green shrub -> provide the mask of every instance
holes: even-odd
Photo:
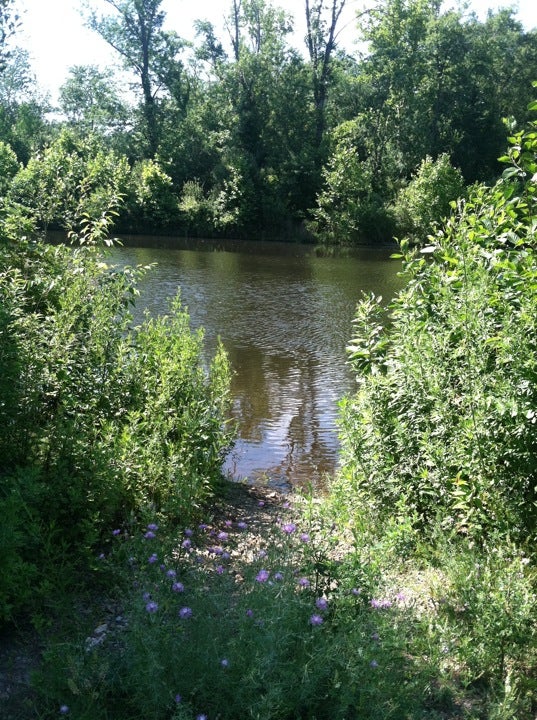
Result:
[[[407,236],[414,242],[425,242],[429,233],[433,231],[433,224],[437,224],[450,215],[451,211],[451,203],[458,200],[466,195],[464,181],[461,171],[452,166],[448,155],[444,153],[434,160],[428,156],[424,159],[408,184],[398,192],[394,205],[394,214],[397,225],[397,231],[400,236]]]
[[[387,324],[384,309],[377,298],[363,299],[357,310],[354,337],[349,347],[350,361],[359,381],[358,393],[344,402],[342,416],[342,437],[345,481],[385,519],[401,501],[423,530],[439,518],[445,529],[467,533],[479,539],[494,529],[521,539],[534,536],[537,513],[537,490],[535,485],[537,402],[537,266],[534,237],[536,133],[532,129],[516,138],[518,165],[492,188],[475,188],[467,202],[430,238],[431,244],[419,252],[409,250],[408,242],[401,242],[406,286],[391,304]],[[520,177],[526,171],[531,179]]]
[[[38,240],[4,237],[0,249],[0,419],[3,431],[0,437],[0,507],[11,539],[4,559],[0,596],[3,602],[0,616],[10,616],[28,605],[38,607],[53,589],[78,582],[82,572],[94,563],[105,526],[142,518],[145,513],[167,512],[170,519],[190,517],[220,477],[220,466],[233,436],[226,420],[229,398],[229,363],[221,346],[207,369],[203,355],[202,333],[191,332],[188,315],[176,298],[167,317],[154,321],[148,318],[139,328],[131,329],[129,309],[135,297],[138,271],[111,268],[96,243],[106,228],[99,217],[95,223],[87,222],[81,248],[53,247]],[[21,585],[39,569],[39,580],[33,591]]]

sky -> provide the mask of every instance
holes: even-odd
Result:
[[[97,34],[85,28],[81,14],[81,0],[16,0],[15,6],[22,19],[21,29],[16,37],[16,44],[29,52],[33,70],[40,88],[51,95],[52,102],[56,101],[57,91],[68,75],[69,67],[76,65],[95,64],[102,67],[118,65],[118,57]],[[232,4],[229,0],[163,0],[162,8],[166,13],[168,29],[174,29],[182,38],[193,39],[193,24],[195,19],[211,20],[217,28],[223,28],[223,19]],[[492,1],[488,0],[469,0],[470,10],[475,11],[480,19],[484,19],[488,10],[506,6],[518,8],[517,16],[527,30],[537,28],[537,0]],[[355,33],[353,21],[357,10],[364,5],[364,0],[350,0],[343,21],[344,28],[339,39],[345,48],[352,52]],[[304,32],[304,0],[274,0],[273,4],[282,7],[295,17],[297,31],[295,44],[299,48]],[[104,0],[90,0],[92,6],[98,7]],[[445,5],[449,7],[456,5],[457,0],[446,0]]]

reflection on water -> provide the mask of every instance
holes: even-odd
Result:
[[[398,262],[389,259],[390,250],[362,250],[352,257],[318,258],[308,246],[275,243],[203,244],[178,250],[178,241],[167,241],[176,247],[147,247],[150,241],[138,238],[138,245],[113,249],[113,261],[129,265],[157,263],[140,284],[141,295],[137,315],[146,307],[152,314],[166,313],[170,299],[180,290],[183,304],[187,306],[193,328],[204,327],[207,352],[211,356],[219,336],[229,355],[234,371],[232,390],[234,401],[233,414],[239,425],[239,438],[225,465],[226,472],[234,478],[256,480],[267,477],[275,485],[319,485],[325,473],[332,473],[337,465],[338,444],[336,422],[338,400],[353,390],[353,380],[346,365],[345,347],[351,335],[355,307],[363,290],[390,298],[398,284]]]

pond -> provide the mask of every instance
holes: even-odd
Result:
[[[344,257],[319,257],[312,246],[285,243],[200,241],[186,242],[176,238],[138,238],[123,238],[124,246],[112,249],[112,260],[121,265],[156,264],[141,281],[136,320],[140,319],[145,308],[153,315],[167,313],[170,299],[180,290],[182,301],[188,310],[193,328],[204,327],[207,357],[212,355],[219,336],[227,350],[234,372],[232,385],[233,415],[238,423],[238,439],[224,466],[225,473],[233,479],[268,483],[283,490],[293,486],[323,486],[325,477],[337,469],[339,444],[337,430],[338,401],[353,392],[355,381],[346,363],[346,346],[351,336],[355,307],[363,292],[377,294],[388,300],[400,285],[399,262],[390,258],[393,247],[359,249]]]

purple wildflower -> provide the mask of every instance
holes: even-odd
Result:
[[[221,556],[222,559],[225,560],[229,560],[230,558],[231,557],[229,552],[225,551],[224,551]]]
[[[147,529],[151,531],[157,531],[158,529],[158,525],[154,523],[151,523],[147,525]]]
[[[176,571],[173,569],[168,569],[166,573],[167,577],[171,578],[175,578],[176,576]]]
[[[370,663],[370,667],[373,668],[373,669],[378,667],[378,663],[374,658]]]
[[[181,703],[182,699],[182,698],[180,694],[176,694],[174,699],[177,704]]]
[[[253,613],[254,614],[252,610],[251,609],[247,609],[246,612],[247,617],[253,617]]]
[[[188,619],[192,617],[193,613],[191,608],[189,607],[183,607],[179,610],[179,614],[180,618],[184,619]]]
[[[402,603],[406,600],[406,596],[405,593],[401,592],[400,592],[395,595],[396,602],[397,601]]]
[[[310,586],[310,582],[308,578],[304,577],[303,577],[298,580],[298,585],[303,588],[306,588]]]
[[[248,526],[247,527],[247,523],[241,521],[237,523],[237,528],[240,530],[246,530]]]
[[[152,539],[156,537],[155,533],[153,531],[149,530],[144,535],[145,538],[148,539]]]
[[[172,590],[179,593],[182,592],[184,592],[184,585],[180,582],[174,582],[172,585]]]
[[[261,570],[260,570],[256,576],[256,581],[260,583],[266,582],[268,579],[270,574],[268,570],[263,569]]]
[[[322,617],[318,614],[312,614],[309,621],[312,626],[316,626],[320,625],[324,622]]]
[[[267,552],[264,550],[260,550],[258,554],[257,553],[257,558],[260,559],[264,558],[267,556]]]
[[[146,602],[150,600],[151,598],[151,594],[148,592],[144,592],[142,596],[143,601]]]
[[[69,707],[66,705],[61,705],[59,709],[59,713],[63,715],[65,715],[69,713],[70,711]]]
[[[228,533],[223,531],[222,531],[218,533],[217,538],[219,541],[224,542],[228,540]]]
[[[230,527],[232,527],[232,521],[228,519],[229,520],[226,520],[224,524],[225,524],[225,526],[229,528]]]
[[[187,537],[192,537],[193,533],[193,530],[189,528],[186,528],[184,531],[184,535]]]
[[[112,535],[114,536],[118,536],[121,532],[121,530],[119,529],[115,529],[112,531]]]
[[[209,526],[207,524],[203,523],[202,523],[197,527],[202,531],[203,531],[207,530]]]
[[[360,595],[361,591],[361,589],[359,588],[352,588],[351,593],[356,596]]]
[[[200,714],[196,716],[196,720],[207,720],[207,715],[203,714]]]
[[[229,661],[227,658],[223,658],[220,662],[220,665],[224,668],[230,667],[229,666]]]
[[[265,504],[266,503],[262,500],[259,500],[258,505],[259,507],[263,507]]]
[[[296,525],[293,523],[286,523],[282,525],[282,530],[287,534],[292,534],[296,529]]]
[[[224,567],[221,565],[217,565],[219,566],[216,566],[215,570],[217,574],[222,575],[224,572]]]
[[[184,549],[189,549],[191,546],[191,540],[187,538],[182,542],[181,547]]]
[[[320,610],[325,612],[328,608],[328,601],[323,597],[319,597],[316,601],[316,607]]]
[[[151,614],[156,613],[158,609],[158,604],[154,601],[149,601],[146,605],[146,611]]]
[[[273,577],[275,581],[282,581],[283,579],[283,574],[280,572],[276,572]]]
[[[307,533],[301,533],[300,536],[300,540],[305,543],[308,543],[310,540],[310,535]]]
[[[386,599],[372,599],[370,602],[371,607],[375,609],[385,609],[391,607],[392,605],[391,601],[390,601]]]
[[[158,558],[157,554],[155,553],[153,553],[148,559],[148,563],[151,564],[153,564],[157,562]]]

